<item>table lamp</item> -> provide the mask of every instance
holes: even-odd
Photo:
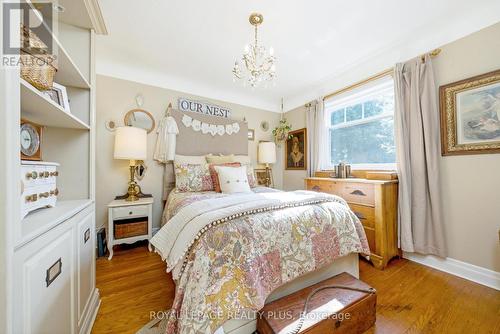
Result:
[[[276,147],[274,142],[260,142],[258,146],[258,163],[265,164],[266,168],[266,187],[269,187],[271,183],[270,171],[269,164],[272,164],[276,162]]]
[[[117,127],[115,134],[114,159],[130,160],[130,179],[128,185],[128,190],[125,199],[127,201],[135,201],[139,199],[138,195],[142,192],[139,186],[135,181],[134,176],[135,176],[136,160],[145,160],[147,156],[147,131],[143,129],[129,126]]]

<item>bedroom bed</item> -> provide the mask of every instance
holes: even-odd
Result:
[[[249,334],[255,331],[258,312],[266,303],[343,272],[358,277],[358,253],[369,254],[368,244],[361,224],[344,200],[337,196],[307,191],[285,192],[263,187],[252,187],[251,191],[230,193],[187,189],[194,184],[202,188],[205,182],[193,182],[202,168],[190,161],[186,164],[175,164],[175,169],[167,165],[165,171],[164,192],[169,194],[162,218],[162,227],[151,241],[156,251],[167,264],[167,271],[171,271],[176,285],[176,293],[167,327],[167,333],[216,333]],[[208,144],[202,149],[185,148],[184,142],[193,142],[192,133],[188,131],[179,131],[177,151],[186,154],[209,154],[216,146]],[[246,123],[241,123],[246,139],[225,153],[247,154]],[[226,168],[236,170],[243,167],[216,167],[220,174]],[[177,175],[177,186],[172,190],[174,175]],[[189,182],[180,179],[190,178]]]

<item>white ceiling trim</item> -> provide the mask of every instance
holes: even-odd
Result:
[[[334,91],[338,90],[363,80],[371,76],[393,67],[396,63],[408,60],[445,45],[460,39],[480,30],[500,22],[500,0],[495,8],[483,8],[483,10],[470,13],[470,18],[465,21],[459,20],[452,24],[442,24],[438,27],[422,27],[418,34],[414,34],[420,37],[410,42],[406,40],[399,41],[391,46],[381,50],[355,63],[348,64],[335,73],[329,75],[323,79],[309,85],[310,88],[306,91],[299,91],[291,94],[285,97],[286,104],[285,109],[287,111],[297,108],[319,97],[327,95]],[[422,31],[428,31],[423,34]]]
[[[206,85],[202,83],[195,83],[180,77],[176,77],[139,66],[132,66],[128,64],[122,64],[98,57],[96,61],[96,73],[102,75],[113,77],[167,89],[196,96],[207,99],[218,100],[272,112],[280,112],[279,107],[279,101],[267,100],[252,97],[247,94],[242,94],[238,92],[228,91],[223,92],[215,85]]]

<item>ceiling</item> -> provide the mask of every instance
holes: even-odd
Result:
[[[354,1],[336,0],[309,1],[303,0],[209,0],[141,0],[100,0],[109,35],[97,36],[96,49],[98,73],[168,88],[183,92],[278,112],[281,97],[285,97],[285,109],[289,110],[318,96],[347,85],[358,76],[368,76],[388,67],[500,21],[500,0],[417,0],[358,0]],[[249,14],[255,11],[264,14],[264,21],[259,30],[259,39],[266,47],[273,46],[277,59],[277,78],[273,87],[253,89],[233,81],[231,70],[235,60],[241,55],[244,45],[253,40],[253,32],[248,20]]]

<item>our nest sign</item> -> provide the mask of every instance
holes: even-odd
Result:
[[[183,98],[178,98],[178,109],[185,112],[193,112],[202,114],[207,115],[220,117],[225,118],[231,118],[231,113],[229,109],[219,106],[203,102],[191,100]]]

